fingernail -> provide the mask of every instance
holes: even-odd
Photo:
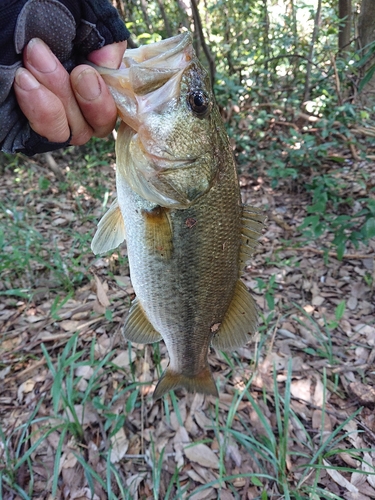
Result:
[[[51,73],[56,69],[57,65],[57,59],[44,42],[40,39],[34,38],[28,43],[26,51],[26,57],[28,62],[38,71],[44,73]]]
[[[101,94],[101,86],[97,75],[95,71],[91,69],[86,69],[80,73],[76,80],[74,85],[75,89],[80,96],[85,100],[89,101],[97,99]]]
[[[16,84],[21,88],[26,91],[29,91],[38,88],[40,84],[39,83],[27,70],[23,68],[19,68],[16,72],[15,77]]]

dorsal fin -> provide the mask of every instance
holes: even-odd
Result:
[[[222,350],[233,350],[242,346],[250,340],[252,335],[256,332],[258,323],[258,316],[256,303],[243,282],[238,279],[232,300],[222,323],[213,337],[212,342],[213,347]]]
[[[116,199],[102,218],[98,224],[97,230],[91,244],[91,248],[94,254],[101,254],[107,252],[116,248],[125,240],[126,236],[124,221],[118,203]]]
[[[252,255],[255,249],[258,245],[258,239],[261,233],[266,217],[261,210],[246,204],[242,210],[241,223],[242,221],[241,238],[242,238],[240,252],[240,267],[242,268]]]
[[[132,342],[139,343],[152,343],[160,341],[162,338],[160,334],[155,330],[146,316],[142,307],[137,298],[133,302],[123,328],[123,334],[126,339]]]

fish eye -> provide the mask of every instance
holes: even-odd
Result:
[[[207,94],[202,90],[193,90],[188,96],[188,102],[190,107],[194,113],[199,117],[204,117],[211,108],[210,104],[211,104],[210,100]]]

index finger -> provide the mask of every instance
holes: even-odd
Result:
[[[57,58],[43,41],[38,39],[32,39],[25,48],[24,62],[25,66],[41,84],[59,98],[65,110],[66,115],[72,135],[71,144],[76,145],[83,144],[89,140],[92,135],[93,131],[85,119],[81,112],[70,84],[70,78],[68,73]]]

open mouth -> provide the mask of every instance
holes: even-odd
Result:
[[[163,170],[163,171],[174,170],[178,168],[187,168],[192,166],[198,161],[198,157],[180,157],[176,156],[166,148],[161,149],[157,148],[153,148],[154,150],[157,149],[159,154],[152,153],[145,147],[141,138],[138,133],[138,138],[137,145],[141,148],[143,153],[151,162],[153,167],[158,171]]]
[[[190,167],[196,163],[197,159],[195,158],[188,158],[163,157],[151,154],[148,155],[152,162],[156,170],[161,170],[166,172],[169,171],[182,168],[186,168]]]

